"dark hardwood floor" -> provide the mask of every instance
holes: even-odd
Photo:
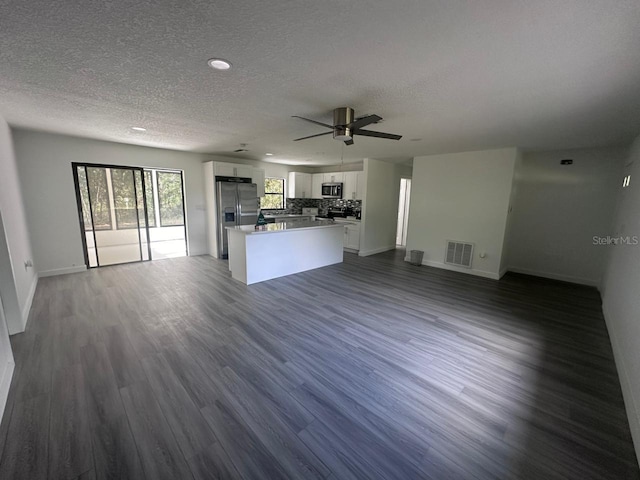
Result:
[[[364,258],[346,254],[344,263],[247,287],[231,279],[225,262],[203,256],[109,267],[78,274],[40,279],[26,333],[11,337],[17,367],[0,430],[0,479],[210,479],[214,478],[271,479],[636,479],[640,478],[609,340],[596,289],[512,274],[498,282],[402,262],[402,253],[392,252]]]

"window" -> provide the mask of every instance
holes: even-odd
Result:
[[[107,182],[106,169],[102,168],[93,168],[89,167],[87,170],[88,190],[90,194],[94,224],[95,230],[110,230],[112,227],[111,221],[110,200]]]
[[[115,214],[117,229],[125,229],[138,228],[138,219],[136,209],[137,204],[136,199],[136,192],[134,186],[134,181],[133,170],[123,169],[110,169],[111,176],[112,188],[114,200]],[[139,223],[144,224],[143,220]]]
[[[260,207],[263,209],[283,209],[285,205],[284,200],[284,178],[265,178],[265,195],[260,200]]]
[[[149,223],[149,227],[155,227],[156,225],[154,195],[154,189],[152,171],[144,170],[144,176],[146,199],[147,214]],[[142,186],[138,177],[136,179],[138,191],[138,196],[142,195]],[[141,206],[141,210],[140,217],[141,225],[144,225],[144,213]]]
[[[182,173],[157,171],[157,175],[159,208],[161,226],[184,226],[183,198],[182,183]]]
[[[82,204],[82,208],[83,220],[85,231],[92,231],[93,228],[91,219],[91,215],[90,204],[88,194],[88,188],[86,176],[86,171],[84,166],[78,166],[77,168],[78,184],[80,193],[80,197]]]

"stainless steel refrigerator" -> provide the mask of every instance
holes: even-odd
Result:
[[[217,212],[218,258],[228,259],[228,236],[225,227],[240,225],[255,225],[257,221],[259,200],[257,194],[257,186],[251,182],[251,178],[229,177],[216,176],[216,198]]]

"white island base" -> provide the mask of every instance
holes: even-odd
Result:
[[[265,230],[257,230],[252,226],[227,227],[229,268],[233,278],[248,285],[267,280],[343,262],[343,245],[344,229],[343,225],[319,221],[308,221],[310,222],[276,223],[267,225]]]

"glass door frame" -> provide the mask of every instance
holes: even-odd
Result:
[[[136,214],[140,255],[140,260],[136,260],[122,263],[138,263],[152,260],[151,244],[149,228],[148,211],[146,203],[146,191],[144,175],[144,168],[121,165],[102,164],[98,164],[79,162],[71,162],[74,183],[83,248],[86,268],[101,268],[100,264],[91,197],[91,193],[87,182],[87,191],[89,203],[89,212],[92,224],[91,230],[94,240],[96,259],[96,266],[91,266],[90,264],[88,247],[86,237],[86,231],[84,219],[78,172],[79,167],[84,168],[85,172],[85,179],[88,179],[87,168],[99,168],[112,169],[131,170],[132,174],[135,200],[136,200]],[[142,197],[147,244],[148,260],[144,259],[141,234],[140,231],[140,219],[135,172],[140,172],[142,191]]]

